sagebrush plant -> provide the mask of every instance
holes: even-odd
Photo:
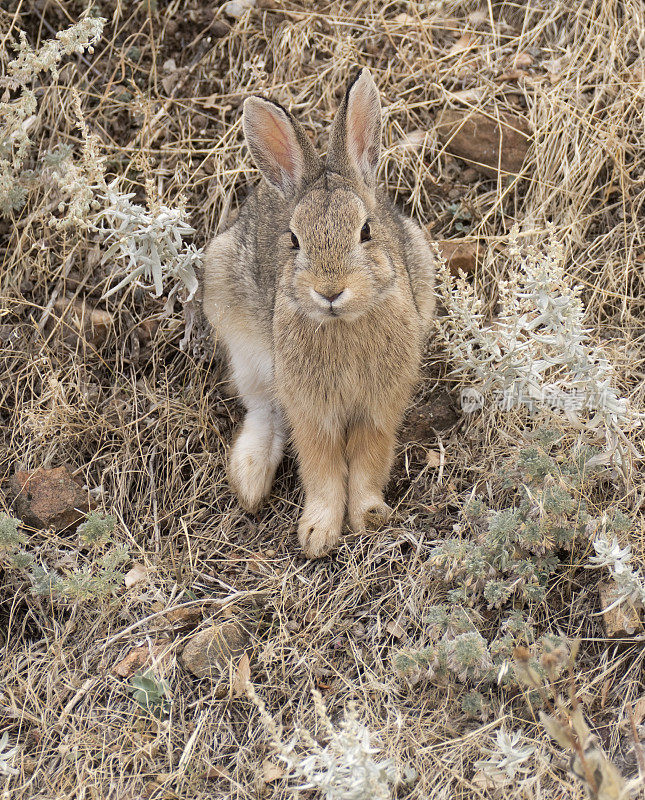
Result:
[[[36,177],[36,171],[24,169],[33,143],[29,137],[29,129],[35,121],[38,108],[38,101],[32,85],[42,71],[49,71],[54,79],[58,79],[58,67],[64,56],[92,50],[92,46],[100,39],[106,19],[91,16],[87,11],[77,22],[64,31],[57,32],[55,39],[47,40],[37,51],[30,47],[24,32],[20,31],[18,43],[14,45],[18,55],[7,64],[7,75],[1,79],[0,85],[19,93],[14,99],[6,99],[0,102],[0,213],[7,215],[22,208],[26,200],[28,190]]]
[[[78,22],[46,42],[36,52],[28,46],[25,35],[21,32],[17,58],[9,63],[6,85],[21,92],[15,100],[0,104],[0,212],[9,215],[23,207],[30,189],[44,190],[52,187],[59,197],[48,223],[59,230],[89,232],[108,245],[102,262],[117,261],[124,273],[123,279],[106,293],[108,297],[130,283],[148,281],[158,298],[171,282],[170,292],[184,303],[190,303],[197,290],[196,270],[202,261],[202,250],[183,240],[196,232],[187,222],[187,211],[180,199],[174,208],[158,201],[151,180],[146,184],[148,209],[132,201],[136,193],[124,191],[124,178],[117,177],[107,184],[105,176],[105,159],[98,136],[89,131],[83,115],[80,96],[75,87],[69,88],[72,106],[82,142],[81,153],[77,156],[69,145],[59,144],[46,151],[30,170],[23,169],[32,144],[27,131],[38,109],[36,96],[30,85],[42,70],[49,70],[54,80],[58,78],[58,65],[64,55],[89,49],[100,39],[106,20],[89,16],[87,12]]]
[[[9,736],[7,732],[4,732],[0,737],[0,775],[11,777],[19,775],[19,770],[12,766],[19,752],[18,747],[9,747]]]
[[[104,295],[108,297],[133,281],[151,281],[157,298],[164,290],[164,283],[169,278],[185,288],[185,294],[182,300],[188,303],[194,296],[198,287],[196,271],[202,259],[202,250],[182,240],[196,231],[187,223],[187,211],[179,204],[175,209],[153,201],[149,210],[131,201],[135,193],[123,194],[116,188],[118,182],[114,181],[105,187],[104,192],[100,195],[103,206],[95,218],[95,223],[108,247],[103,256],[103,262],[115,258],[122,263],[125,277]]]
[[[83,114],[80,96],[74,87],[70,89],[74,113],[83,143],[79,158],[74,158],[72,147],[59,145],[46,153],[43,159],[44,173],[51,178],[61,197],[57,207],[59,216],[52,215],[48,223],[60,230],[68,229],[95,230],[94,212],[98,212],[101,207],[98,192],[105,186],[104,169],[105,157],[100,155],[100,143],[97,135],[89,133]]]
[[[509,502],[500,508],[490,508],[485,499],[473,493],[464,503],[452,535],[437,544],[430,553],[429,562],[454,587],[450,595],[455,601],[473,604],[482,598],[490,608],[501,608],[513,598],[524,603],[544,602],[549,585],[549,578],[562,566],[558,553],[564,550],[571,550],[576,540],[586,541],[592,518],[587,508],[586,490],[596,479],[602,469],[596,460],[597,450],[584,446],[558,449],[556,431],[541,431],[510,460],[495,488],[506,493]]]
[[[482,747],[482,752],[488,757],[475,762],[474,767],[478,770],[497,787],[504,786],[509,784],[526,783],[528,778],[537,771],[533,762],[536,751],[536,746],[523,744],[526,740],[526,735],[522,730],[510,732],[500,728],[496,733],[493,741],[490,746]]]
[[[38,561],[37,554],[29,546],[29,538],[18,530],[19,520],[5,515],[0,518],[0,557],[7,567],[25,574],[30,582],[32,593],[37,596],[43,596],[66,603],[101,601],[113,597],[123,585],[125,577],[122,567],[130,558],[128,546],[112,545],[111,537],[115,526],[114,517],[96,512],[89,512],[84,522],[79,525],[77,531],[79,547],[90,548],[90,564],[62,574],[52,569],[43,561]],[[100,555],[95,552],[100,549],[104,550]]]
[[[98,512],[90,511],[86,516],[85,521],[78,526],[77,533],[80,543],[89,546],[94,547],[101,546],[109,542],[117,521],[112,515],[108,515]]]
[[[338,726],[332,724],[321,694],[316,690],[312,690],[315,708],[328,740],[324,748],[307,729],[301,727],[297,728],[294,736],[288,744],[282,741],[281,730],[249,683],[247,693],[258,709],[263,723],[270,736],[272,748],[286,765],[291,779],[302,781],[292,788],[299,790],[313,789],[319,791],[325,800],[390,800],[397,775],[394,763],[389,759],[376,760],[379,749],[373,746],[371,732],[360,720],[356,704],[350,704]]]
[[[130,558],[129,549],[125,546],[116,546],[104,553],[90,565],[71,572],[67,575],[61,577],[57,575],[51,582],[52,573],[44,575],[39,571],[32,570],[32,580],[35,593],[40,594],[55,595],[61,600],[69,602],[88,602],[104,600],[114,596],[124,583],[125,577],[122,567]],[[44,585],[39,583],[39,579],[45,581]]]
[[[541,250],[533,245],[520,246],[520,228],[514,226],[509,237],[510,266],[508,280],[499,282],[499,309],[494,322],[485,318],[483,301],[465,275],[453,278],[443,258],[438,257],[439,294],[448,313],[436,322],[463,386],[479,391],[484,407],[505,409],[523,407],[563,420],[587,435],[590,441],[602,442],[605,451],[596,460],[617,463],[624,467],[628,453],[635,451],[626,434],[640,423],[640,416],[616,390],[614,370],[605,352],[593,343],[585,323],[585,308],[581,298],[581,287],[571,285],[565,271],[562,245],[552,236]]]
[[[27,543],[27,537],[23,532],[18,530],[20,524],[20,520],[4,513],[0,515],[0,555],[5,554],[13,554]]]
[[[503,618],[489,641],[481,632],[483,618],[475,611],[456,604],[436,604],[428,608],[423,618],[425,637],[430,642],[423,647],[395,651],[393,659],[395,672],[412,685],[424,680],[430,680],[440,685],[468,684],[488,689],[500,684],[507,686],[516,684],[510,665],[516,646],[536,645],[539,653],[547,652],[560,644],[560,638],[546,633],[535,643],[535,624],[532,618],[519,611],[511,611]],[[487,713],[487,701],[479,691],[472,690],[461,695],[462,710],[469,716],[482,717]]]
[[[394,668],[412,684],[423,678],[445,682],[451,677],[461,682],[487,683],[494,680],[500,665],[498,658],[494,658],[489,644],[477,629],[474,614],[459,605],[436,604],[427,608],[423,620],[430,643],[421,649],[399,651],[394,656]],[[503,658],[511,653],[514,642],[511,638],[507,653],[500,645],[496,654]]]
[[[596,523],[598,530],[592,542],[596,555],[589,558],[590,564],[595,567],[607,568],[613,581],[613,591],[614,599],[604,611],[608,611],[624,602],[629,602],[642,611],[645,607],[645,579],[640,570],[631,567],[632,556],[631,547],[627,545],[621,548],[616,534],[628,530],[632,527],[631,521],[621,513],[604,514],[602,519]]]

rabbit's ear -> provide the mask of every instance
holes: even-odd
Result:
[[[381,107],[379,93],[370,72],[367,68],[363,68],[348,88],[345,96],[332,125],[327,163],[329,169],[350,178],[362,180],[370,188],[375,187],[376,175],[380,156],[381,140]]]
[[[243,108],[243,129],[248,148],[256,165],[268,183],[285,197],[292,196],[297,193],[316,170],[320,163],[312,145],[302,127],[287,111],[277,104],[253,95],[245,100]]]

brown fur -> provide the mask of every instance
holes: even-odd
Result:
[[[345,513],[353,530],[363,531],[368,513],[389,516],[382,495],[390,470],[397,430],[418,374],[423,343],[434,308],[433,257],[420,228],[402,215],[374,185],[380,138],[380,104],[370,74],[363,69],[342,104],[332,130],[329,156],[325,166],[314,154],[300,125],[281,108],[255,98],[245,104],[245,134],[264,178],[231,227],[213,240],[208,250],[204,273],[204,311],[229,351],[233,378],[249,412],[232,452],[228,476],[243,506],[254,510],[268,493],[281,451],[285,417],[295,445],[306,498],[298,534],[307,556],[322,556],[338,542]],[[361,242],[360,230],[368,219],[371,239]],[[332,306],[323,297],[340,293]],[[292,233],[298,238],[299,250],[292,247]]]

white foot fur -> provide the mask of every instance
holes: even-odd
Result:
[[[307,558],[314,559],[327,555],[338,543],[341,537],[344,509],[334,509],[321,503],[306,502],[303,510],[298,529],[298,535],[304,554]]]
[[[390,519],[393,513],[391,508],[384,502],[381,496],[377,495],[368,495],[366,496],[349,498],[348,520],[351,529],[356,533],[361,533],[365,532],[368,525],[377,527]]]
[[[249,512],[256,512],[265,499],[269,496],[277,467],[282,457],[284,437],[279,419],[271,415],[249,412],[239,433],[232,446],[229,458],[228,475],[230,486],[236,494],[240,505]]]

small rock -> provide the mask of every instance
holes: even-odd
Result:
[[[208,31],[216,38],[222,38],[228,34],[230,30],[230,28],[224,21],[220,20],[215,20]]]
[[[410,149],[412,150],[421,148],[427,140],[428,134],[426,130],[418,129],[403,134],[403,136],[399,142],[399,146],[404,149]]]
[[[181,656],[181,661],[185,668],[197,677],[209,677],[215,680],[228,677],[230,663],[240,658],[250,646],[250,637],[243,627],[237,622],[227,622],[221,624],[213,625],[192,637],[185,647]]]
[[[225,768],[217,766],[211,766],[205,773],[204,777],[208,779],[216,779],[223,778],[227,780],[232,780],[229,772]]]
[[[280,779],[283,777],[285,771],[283,767],[271,761],[270,759],[266,758],[262,764],[262,778],[265,783],[271,783]]]
[[[88,496],[66,465],[57,468],[49,469],[42,468],[30,471],[20,470],[9,480],[9,487],[15,499],[16,512],[23,521],[38,528],[52,527],[60,531],[80,522],[93,505]]]
[[[406,632],[404,628],[397,622],[390,620],[386,625],[386,630],[393,636],[398,639],[405,637]]]
[[[132,648],[124,659],[123,659],[112,668],[112,673],[120,677],[125,678],[132,676],[136,672],[159,658],[166,660],[172,655],[169,649],[170,640],[162,640],[153,645]]]
[[[486,94],[486,87],[473,87],[471,88],[452,92],[450,96],[451,98],[469,106],[480,102]]]
[[[460,35],[456,42],[452,46],[448,52],[449,56],[458,54],[470,48],[472,44],[473,40],[469,33],[465,33]]]
[[[195,606],[179,607],[167,612],[165,616],[168,621],[172,623],[188,626],[197,625],[202,618],[203,611],[201,606],[193,605]]]
[[[480,113],[445,108],[437,117],[435,128],[438,136],[450,153],[471,163],[473,167],[482,173],[497,178],[498,172],[516,174],[521,170],[530,143],[531,131],[527,120],[522,117],[508,114],[500,114],[500,125],[497,120]]]
[[[73,343],[80,338],[86,339],[96,346],[105,342],[114,323],[113,317],[109,312],[99,309],[92,309],[82,301],[71,302],[65,299],[60,299],[54,303],[54,309],[61,317],[61,324],[62,338],[69,343]]]
[[[126,589],[128,589],[140,582],[147,579],[148,575],[148,571],[144,564],[136,563],[134,565],[127,573],[124,580]]]
[[[398,13],[392,20],[395,24],[400,25],[413,27],[418,26],[418,18],[412,15],[405,13]]]
[[[516,57],[514,63],[515,67],[521,69],[525,69],[529,67],[533,64],[534,59],[529,53],[525,52],[520,52]]]
[[[615,584],[606,581],[598,586],[601,608],[610,610],[603,610],[602,616],[605,633],[610,637],[619,637],[630,636],[643,630],[643,625],[638,610],[628,601],[624,601],[613,608],[609,607],[616,601]]]
[[[447,240],[439,240],[436,242],[441,252],[447,263],[451,273],[456,276],[460,269],[468,274],[475,272],[478,261],[478,254],[481,260],[481,251],[482,249],[477,240],[459,239],[451,239]]]
[[[231,0],[223,5],[223,13],[234,19],[240,19],[249,9],[254,8],[256,4],[256,0]]]

